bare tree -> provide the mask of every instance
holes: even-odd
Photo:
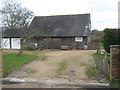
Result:
[[[22,55],[23,50],[25,41],[31,37],[32,35],[31,29],[29,27],[30,22],[33,16],[33,12],[29,10],[26,8],[22,7],[20,3],[16,2],[15,2],[11,0],[9,3],[9,1],[5,2],[3,7],[1,11],[2,15],[2,23],[5,25],[3,26],[9,29],[13,29],[20,28],[22,31],[24,36],[21,36],[20,45],[21,45],[21,49],[19,51],[19,55]]]

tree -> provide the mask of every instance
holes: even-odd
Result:
[[[24,7],[22,7],[20,3],[16,2],[11,0],[11,1],[4,2],[4,5],[1,11],[2,15],[2,22],[5,28],[9,29],[13,29],[20,28],[23,32],[25,35],[26,36],[22,36],[20,41],[21,49],[19,51],[19,55],[22,55],[23,50],[25,41],[31,37],[32,35],[32,31],[29,27],[30,22],[33,16],[33,12]]]
[[[95,29],[93,31],[92,29],[91,36],[91,41],[94,42],[99,42],[99,44],[102,40],[104,33],[103,31],[99,31]]]
[[[105,48],[106,52],[110,53],[110,45],[120,45],[120,30],[118,29],[108,29],[108,28],[104,30],[103,44],[104,48]]]

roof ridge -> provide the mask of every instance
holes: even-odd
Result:
[[[53,17],[58,16],[71,16],[84,15],[90,15],[90,13],[86,13],[84,14],[72,14],[60,15],[55,15],[43,16],[34,16],[37,17],[50,17],[55,16]]]

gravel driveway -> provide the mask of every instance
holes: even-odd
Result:
[[[83,82],[88,83],[106,83],[106,81],[101,73],[97,71],[98,75],[94,76],[96,77],[88,78],[88,77],[85,73],[86,67],[90,65],[92,66],[96,66],[95,65],[94,61],[91,55],[96,51],[94,50],[77,50],[63,51],[59,50],[53,51],[49,51],[45,50],[47,51],[36,51],[28,53],[30,54],[35,54],[39,57],[37,59],[33,61],[28,64],[27,64],[20,68],[16,71],[10,74],[7,78],[16,78],[25,79],[42,80],[44,82],[48,82],[49,80],[49,83],[54,83],[52,82],[59,83],[69,83],[67,82],[75,83],[79,83]],[[43,85],[39,84],[38,85],[34,83],[35,84],[34,86],[27,83],[23,83],[25,84],[18,84],[20,85],[14,84],[3,84],[3,87],[8,87],[6,88],[13,87],[29,87],[27,88],[34,87],[38,88],[47,87],[69,87],[67,86],[62,86],[46,85],[48,86],[41,84]],[[75,87],[73,86],[68,86],[71,87]],[[26,53],[25,51],[24,53]]]

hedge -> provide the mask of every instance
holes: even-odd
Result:
[[[120,29],[108,29],[108,28],[104,30],[103,43],[104,48],[106,52],[110,53],[110,45],[120,45]]]

